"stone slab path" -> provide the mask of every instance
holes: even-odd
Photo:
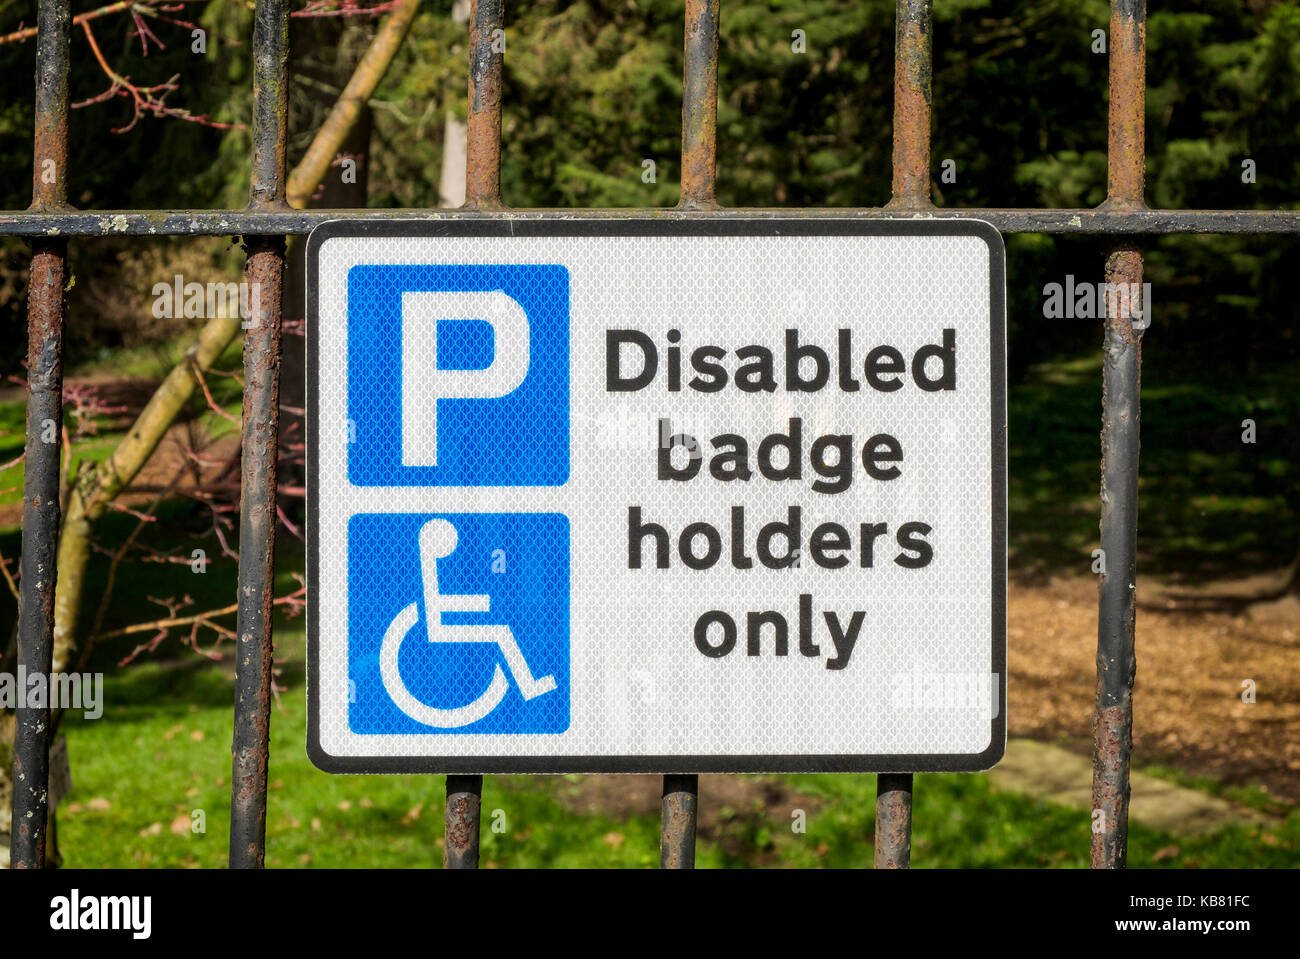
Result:
[[[1198,790],[1188,788],[1139,772],[1131,773],[1132,792],[1130,816],[1133,821],[1175,835],[1192,836],[1204,834],[1231,824],[1266,823],[1273,821],[1267,815]],[[1086,810],[1091,808],[1092,763],[1090,759],[1059,747],[1027,739],[1009,739],[1004,760],[989,774],[995,788],[1016,792],[1047,801]]]

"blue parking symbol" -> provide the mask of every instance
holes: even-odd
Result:
[[[444,514],[356,514],[348,526],[348,621],[349,728],[359,734],[561,733],[570,723],[569,524],[565,515],[549,513],[448,513]]]
[[[569,471],[569,272],[560,265],[357,265],[350,269],[347,282],[349,479],[356,486],[558,486],[567,482]]]

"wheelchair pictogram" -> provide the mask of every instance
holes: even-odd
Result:
[[[398,612],[385,631],[379,655],[380,674],[386,691],[396,706],[410,718],[425,725],[445,729],[462,727],[480,721],[498,707],[510,689],[507,671],[527,702],[557,689],[556,677],[549,675],[535,678],[509,625],[483,623],[443,624],[443,613],[490,613],[491,597],[485,594],[445,594],[441,592],[438,573],[439,561],[451,556],[457,548],[458,536],[455,526],[444,518],[432,518],[418,532],[420,572],[425,612],[424,636],[429,643],[492,643],[497,645],[505,659],[506,671],[497,663],[487,688],[468,704],[451,708],[432,707],[414,696],[402,681],[399,668],[399,655],[402,644],[419,622],[419,604],[414,600]]]

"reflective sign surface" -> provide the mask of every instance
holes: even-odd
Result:
[[[1005,737],[1005,523],[1004,270],[1001,237],[976,221],[538,220],[323,224],[309,239],[309,753],[326,770],[467,772],[920,770],[988,768],[1001,756]]]

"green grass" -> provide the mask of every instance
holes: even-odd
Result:
[[[0,402],[0,464],[9,463],[15,460],[23,453],[25,438],[25,405],[21,402]],[[20,503],[23,478],[23,466],[21,462],[17,462],[0,471],[0,504]]]
[[[1199,380],[1177,378],[1156,362],[1143,368],[1141,470],[1139,494],[1139,558],[1144,574],[1175,582],[1225,578],[1283,566],[1294,556],[1300,529],[1300,477],[1294,467],[1295,423],[1300,421],[1300,396],[1292,387],[1291,370],[1241,376],[1201,374]],[[1030,369],[1023,382],[1012,384],[1008,392],[1009,496],[1009,534],[1012,570],[1023,578],[1051,575],[1064,569],[1080,572],[1090,568],[1092,550],[1098,547],[1101,356],[1054,361]],[[1256,443],[1243,443],[1241,422],[1248,418],[1256,420]]]
[[[227,858],[232,687],[227,662],[214,667],[196,659],[169,664],[149,664],[107,675],[107,704],[102,721],[70,720],[66,729],[75,785],[58,814],[58,840],[65,866],[219,867]],[[286,867],[422,867],[441,863],[443,781],[431,776],[332,776],[314,769],[305,755],[305,707],[300,664],[302,635],[285,631],[278,654],[287,661],[280,680],[287,686],[273,714],[267,850],[268,865]],[[1087,865],[1089,814],[992,789],[985,775],[918,775],[916,780],[913,865],[920,867],[1082,867]],[[487,777],[483,797],[482,861],[485,866],[651,867],[657,863],[657,816],[579,813],[570,799],[581,787],[581,777]],[[781,866],[851,867],[871,863],[875,777],[859,775],[778,776],[791,794],[786,803],[807,810],[806,833],[795,833],[786,812],[768,812],[757,798],[749,808],[721,809],[719,824],[699,842],[698,863],[702,867]],[[1300,810],[1266,828],[1233,826],[1197,839],[1177,838],[1135,824],[1131,830],[1130,865],[1165,867],[1293,867],[1300,856]],[[195,810],[202,810],[206,831],[194,832]]]

